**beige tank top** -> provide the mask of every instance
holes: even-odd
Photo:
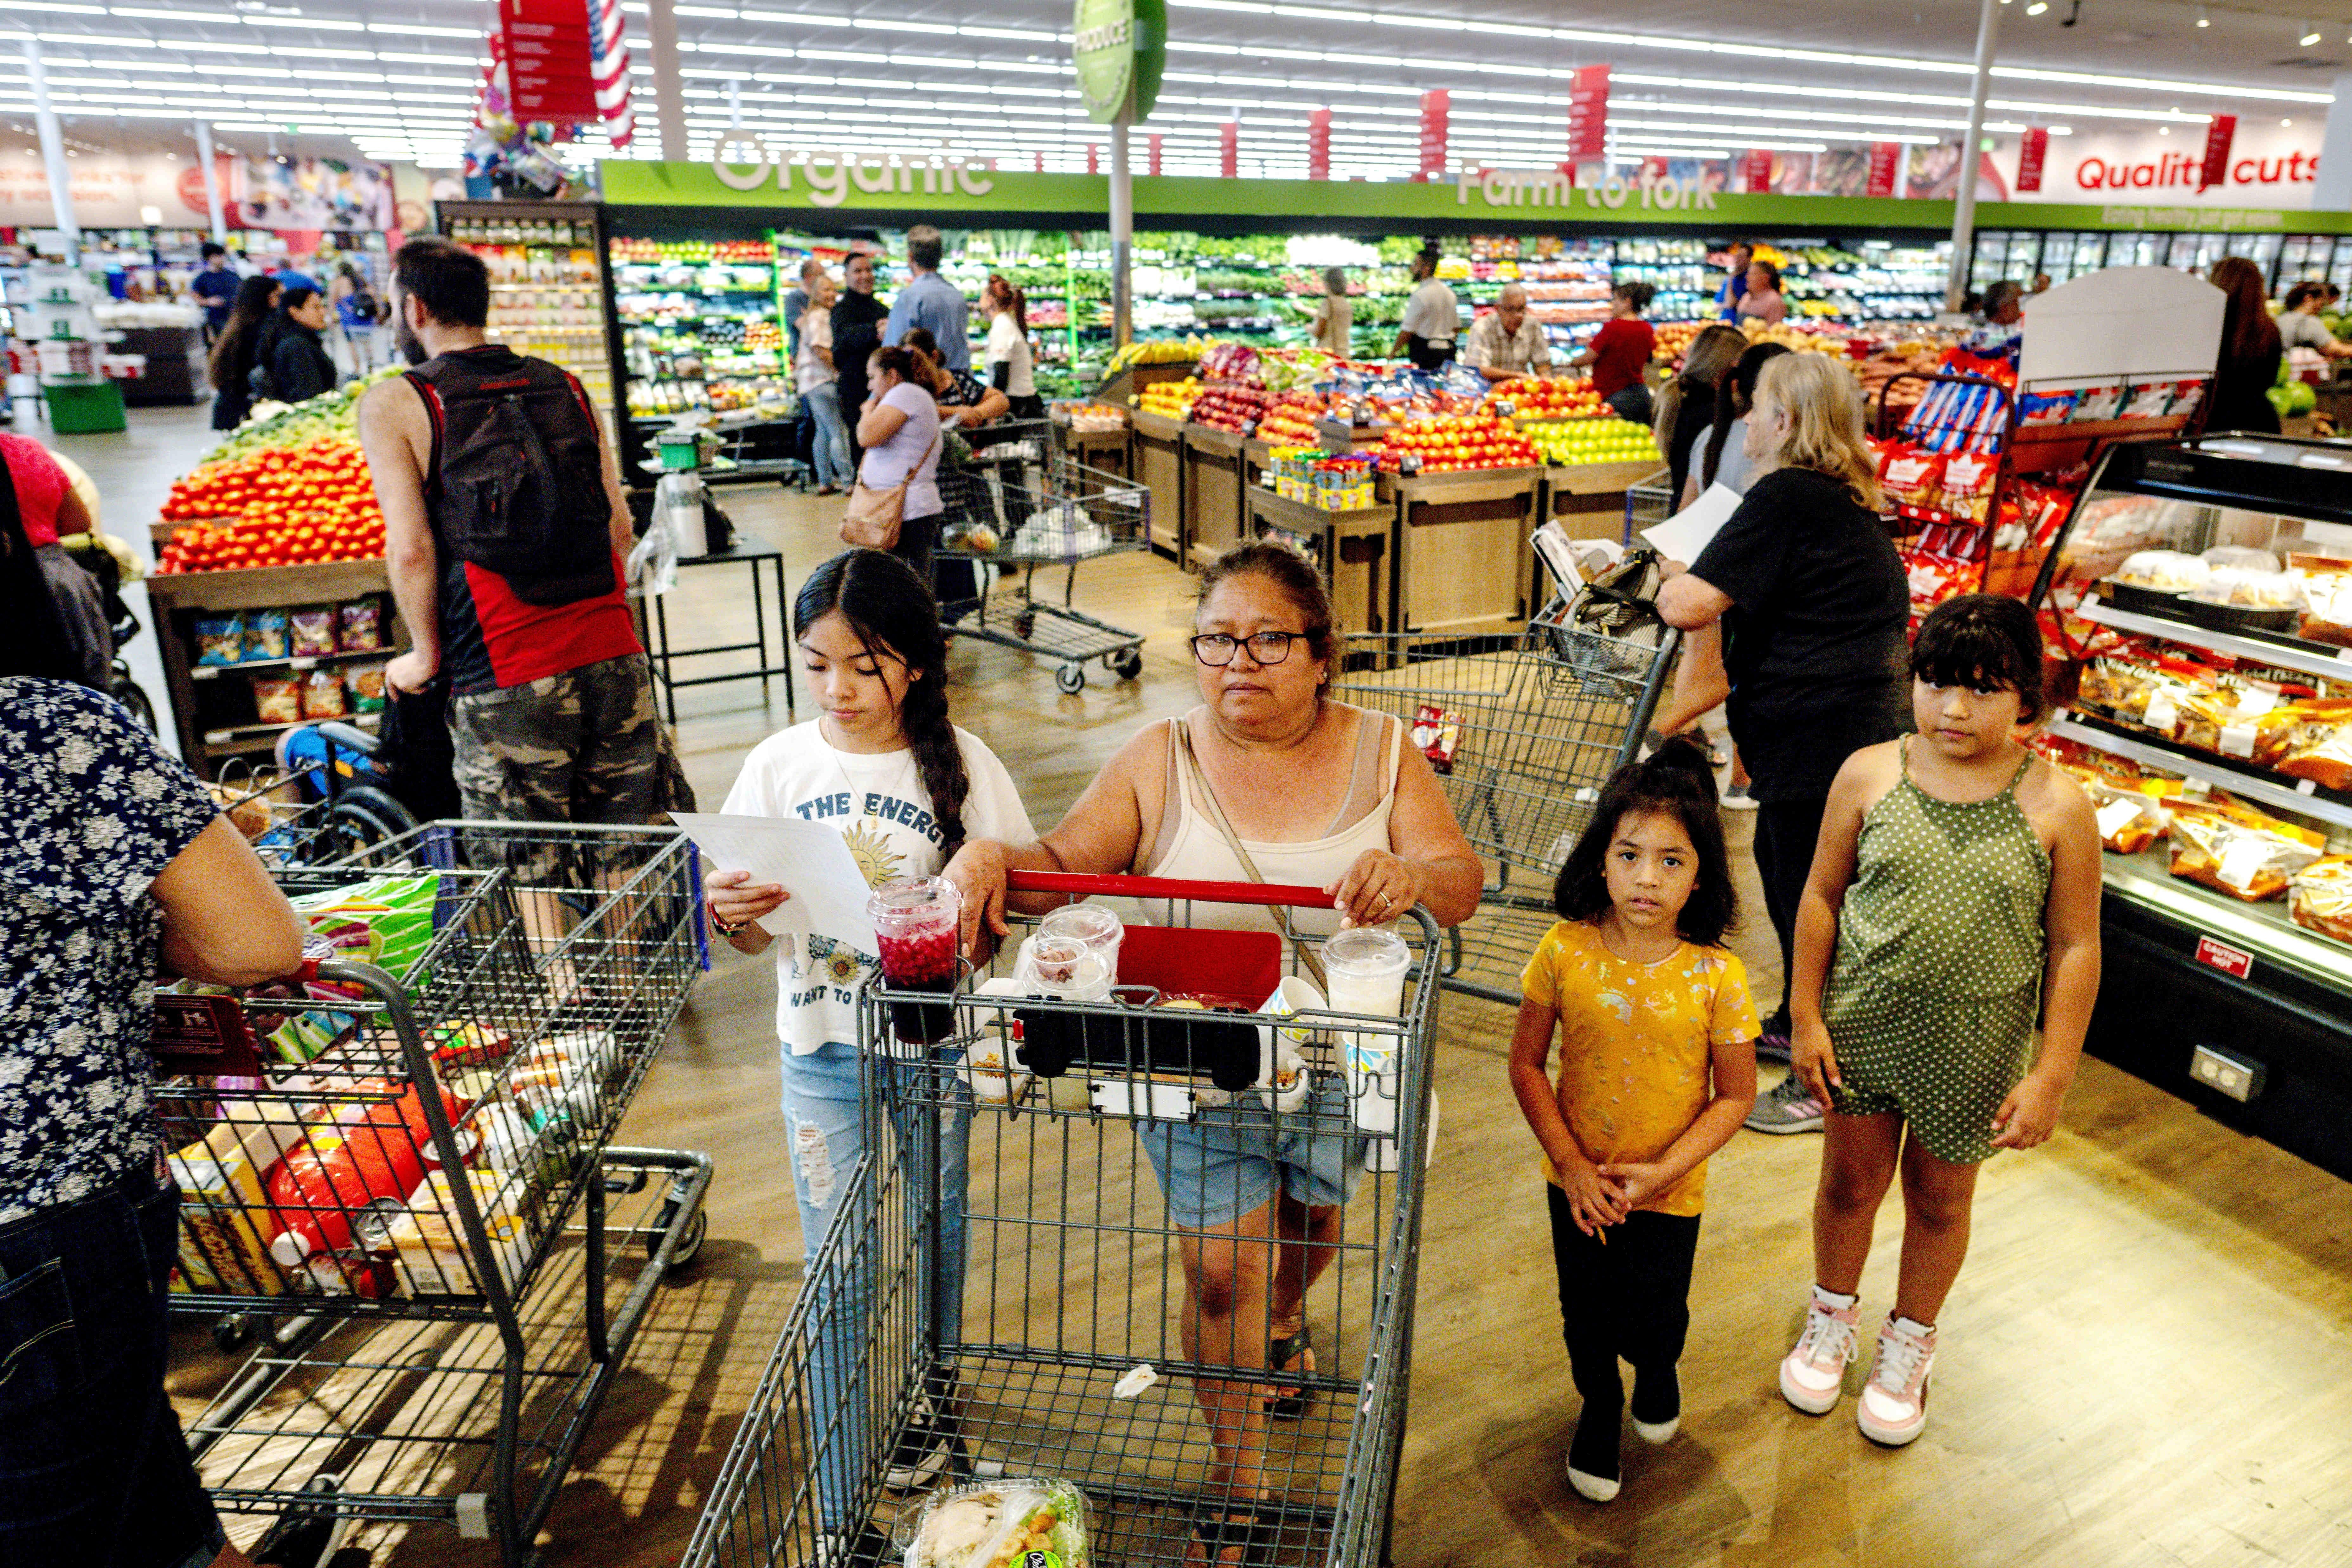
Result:
[[[1368,848],[1388,850],[1403,727],[1392,717],[1350,709],[1358,714],[1358,736],[1349,786],[1320,837],[1287,843],[1242,839],[1264,882],[1325,886],[1339,878]],[[1186,879],[1246,881],[1253,879],[1196,796],[1193,769],[1185,763],[1188,716],[1168,721],[1168,772],[1159,831],[1139,874]],[[1172,908],[1162,900],[1146,900],[1145,917],[1156,923],[1180,923],[1212,929],[1280,929],[1271,912],[1260,906],[1201,903]],[[1293,925],[1302,934],[1325,936],[1339,929],[1337,910],[1291,911]]]

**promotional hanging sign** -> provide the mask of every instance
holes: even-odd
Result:
[[[517,121],[562,123],[600,118],[596,89],[594,55],[587,9],[583,0],[499,0],[499,21],[507,59],[513,117]]]
[[[1426,182],[1443,177],[1447,163],[1450,108],[1450,94],[1445,89],[1424,91],[1421,98],[1420,166],[1414,181]]]
[[[2049,141],[2049,132],[2045,127],[2027,127],[2021,140],[2015,189],[2020,194],[2039,193],[2042,187],[2042,178]]]
[[[1585,162],[1605,156],[1611,66],[1601,64],[1577,68],[1570,76],[1568,157],[1572,162]]]
[[[2227,179],[2237,121],[2235,115],[2215,115],[2209,122],[2203,160],[2200,174],[2198,190],[2201,192],[2223,184]]]
[[[1219,133],[1221,174],[1223,178],[1231,179],[1238,177],[1238,121],[1229,120],[1220,126]]]
[[[1870,153],[1866,194],[1870,197],[1889,197],[1895,195],[1897,175],[1902,161],[1902,144],[1895,142],[1873,142]]]
[[[1076,0],[1073,20],[1073,62],[1082,101],[1090,119],[1107,125],[1127,113],[1139,121],[1146,118],[1155,104],[1165,66],[1167,26],[1164,0]]]
[[[1332,110],[1327,107],[1310,111],[1308,121],[1308,174],[1311,180],[1328,180],[1330,173],[1330,152]]]
[[[1743,189],[1749,194],[1766,192],[1770,189],[1772,177],[1772,153],[1767,149],[1751,149],[1746,153],[1743,163]]]

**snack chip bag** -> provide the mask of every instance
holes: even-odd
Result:
[[[323,668],[310,671],[301,685],[301,717],[306,720],[324,720],[348,717],[350,709],[341,671],[333,668]]]
[[[285,610],[258,609],[247,613],[244,640],[244,658],[258,660],[281,660],[289,657],[289,619]]]
[[[368,596],[344,604],[338,610],[340,632],[338,646],[341,652],[378,652],[383,647],[382,604],[378,598]]]
[[[225,666],[239,662],[245,658],[246,636],[242,613],[232,612],[227,614],[200,617],[195,621],[194,627],[198,654],[195,663],[205,666]]]
[[[329,656],[336,652],[335,613],[332,606],[312,606],[295,610],[291,616],[291,657],[307,658]]]
[[[258,723],[299,723],[303,718],[301,683],[295,678],[258,676],[252,677],[252,688]]]

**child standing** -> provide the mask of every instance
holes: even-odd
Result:
[[[1968,595],[1941,604],[1920,626],[1910,659],[1916,734],[1854,753],[1836,776],[1797,925],[1792,987],[1793,1068],[1831,1110],[1814,1209],[1815,1280],[1801,1336],[1780,1367],[1781,1392],[1798,1409],[1819,1415],[1833,1407],[1856,1342],[1859,1285],[1881,1199],[1900,1169],[1906,1219],[1897,1290],[1857,1407],[1860,1430],[1880,1444],[1907,1445],[1922,1431],[1938,1315],[1965,1256],[1977,1171],[1997,1148],[2030,1149],[2049,1138],[2075,1068],[2100,978],[2100,835],[2083,791],[2015,738],[2043,712],[2042,647],[2034,617],[2020,600]],[[2032,1049],[2037,1012],[2043,1017],[2041,1052]]]
[[[1566,1348],[1583,1407],[1566,1462],[1570,1484],[1587,1500],[1605,1503],[1620,1490],[1621,1357],[1635,1368],[1631,1411],[1637,1434],[1653,1444],[1672,1438],[1682,1409],[1676,1367],[1688,1325],[1687,1296],[1704,1195],[1705,1161],[1738,1129],[1755,1099],[1757,1020],[1739,959],[1719,946],[1738,908],[1707,757],[1696,742],[1678,738],[1612,776],[1559,875],[1553,901],[1559,916],[1527,967],[1509,1068],[1514,1092],[1543,1152]],[[1545,1071],[1555,1035],[1561,1049],[1556,1086]]]

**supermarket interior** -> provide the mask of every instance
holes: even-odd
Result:
[[[940,1568],[2352,1566],[2352,24],[2283,0],[2000,0],[1924,7],[1447,0],[1406,10],[1255,0],[73,4],[0,0],[0,786],[23,831],[1,859],[0,1237],[0,1565]]]

